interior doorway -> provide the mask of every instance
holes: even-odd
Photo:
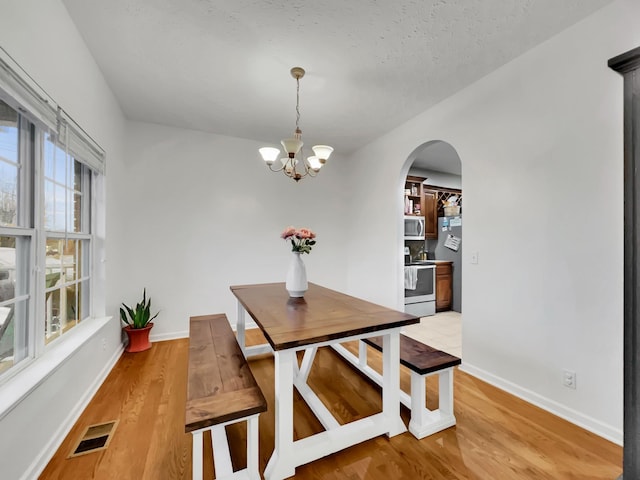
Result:
[[[405,226],[415,223],[416,217],[424,219],[424,235],[416,235],[405,230],[402,265],[404,282],[405,311],[421,316],[421,322],[406,329],[405,333],[433,347],[461,357],[462,353],[462,263],[463,197],[461,160],[453,146],[443,140],[433,140],[425,143],[416,148],[404,163],[402,183]],[[424,268],[433,273],[434,298],[433,305],[412,303],[412,269],[418,269],[424,277]]]

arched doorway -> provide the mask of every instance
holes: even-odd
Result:
[[[409,156],[403,166],[401,183],[404,208],[402,216],[407,227],[419,220],[424,219],[424,235],[412,235],[405,229],[402,259],[399,263],[402,273],[402,283],[405,311],[422,317],[421,324],[407,328],[405,333],[434,347],[461,357],[462,343],[462,227],[462,177],[461,160],[453,146],[443,140],[433,140],[418,146]],[[429,285],[434,286],[430,296]]]

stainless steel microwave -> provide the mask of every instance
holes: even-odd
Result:
[[[404,216],[404,236],[405,240],[425,240],[425,217],[419,216]]]

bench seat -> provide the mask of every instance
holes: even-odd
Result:
[[[445,352],[441,351],[403,334],[400,334],[400,361],[402,365],[421,375],[433,373],[443,369],[456,366],[461,364],[461,359]],[[366,343],[381,352],[382,350],[382,337],[371,337],[362,340]]]
[[[214,447],[214,461],[216,469],[216,478],[242,478],[259,479],[258,466],[258,414],[267,410],[266,400],[251,371],[227,319],[224,314],[190,317],[188,377],[187,396],[185,412],[185,432],[193,434],[193,479],[202,479],[202,433],[211,429]],[[247,469],[233,473],[226,434],[225,426],[245,419],[248,423],[247,444]]]

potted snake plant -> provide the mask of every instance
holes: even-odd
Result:
[[[153,326],[152,320],[157,317],[159,312],[152,316],[150,312],[151,308],[151,299],[146,299],[146,287],[143,291],[143,296],[142,301],[136,304],[135,308],[131,308],[123,303],[120,312],[121,320],[126,325],[122,328],[127,334],[129,341],[125,351],[130,352],[139,352],[147,350],[151,348],[151,344],[149,340],[149,335],[150,331]]]

